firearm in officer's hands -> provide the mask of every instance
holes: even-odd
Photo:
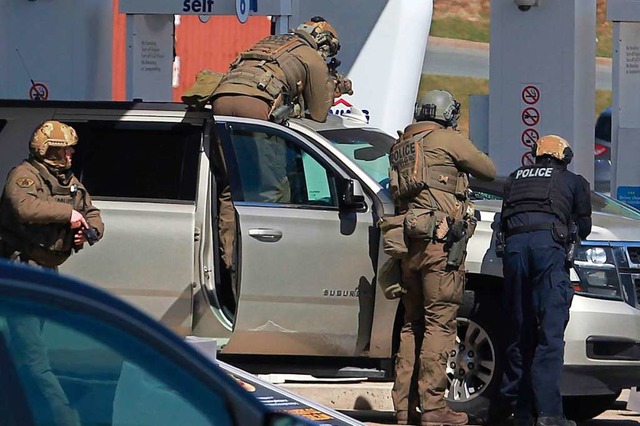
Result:
[[[80,231],[84,237],[87,243],[91,246],[95,244],[99,239],[98,233],[96,227],[86,226],[83,225]],[[82,240],[78,240],[78,238],[83,238],[77,235],[76,235],[74,243],[74,251],[77,252],[82,248]]]
[[[91,246],[95,244],[99,239],[98,233],[96,228],[94,227],[88,226],[90,227],[84,227],[83,226],[82,231],[86,239],[88,244]]]
[[[330,74],[334,80],[335,86],[334,97],[338,97],[344,94],[353,95],[352,81],[348,78],[342,73],[336,70],[341,65],[341,61],[333,57],[327,64]]]

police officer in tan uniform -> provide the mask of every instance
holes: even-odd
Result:
[[[238,56],[213,93],[212,104],[214,114],[245,117],[282,122],[291,116],[306,115],[315,121],[324,122],[335,98],[344,93],[352,94],[351,81],[338,72],[331,72],[326,62],[327,58],[335,56],[340,48],[337,31],[323,17],[315,17],[301,25],[292,33],[268,36]],[[220,205],[219,226],[223,260],[228,269],[232,269],[235,233],[235,216],[228,182],[222,182],[223,187],[218,196]],[[282,142],[264,139],[257,147],[259,154],[275,159],[284,158]],[[283,169],[274,164],[273,170],[263,170],[265,181],[272,182],[273,192],[284,186],[281,181],[285,178],[278,173]]]
[[[324,122],[333,103],[335,95],[340,95],[340,83],[346,79],[331,74],[326,62],[327,58],[335,56],[340,48],[337,32],[327,21],[320,17],[315,17],[301,25],[292,33],[268,36],[238,56],[214,92],[212,105],[215,114],[237,116],[278,121],[282,118],[273,115],[283,106],[298,104],[308,111],[308,116],[315,121]]]
[[[468,172],[482,180],[493,180],[497,172],[491,159],[477,149],[471,141],[456,130],[460,104],[448,92],[441,90],[428,91],[417,103],[414,114],[415,122],[407,127],[391,150],[391,191],[399,213],[404,216],[404,230],[408,251],[401,261],[403,293],[401,299],[404,309],[404,318],[395,368],[396,376],[392,394],[398,425],[418,422],[415,404],[419,401],[421,412],[420,425],[467,424],[467,414],[452,411],[446,404],[444,393],[447,385],[446,368],[448,353],[455,345],[457,310],[463,296],[465,275],[464,264],[466,244],[476,226],[468,191]],[[416,347],[420,356],[416,360]]]
[[[0,256],[15,261],[54,270],[69,258],[73,250],[80,250],[87,241],[91,245],[102,237],[104,229],[99,210],[94,207],[87,191],[70,170],[74,145],[78,140],[75,130],[70,126],[57,121],[46,121],[37,127],[31,138],[29,158],[11,170],[7,178],[0,203]],[[55,425],[74,426],[81,424],[77,412],[69,406],[69,402],[56,376],[52,373],[46,347],[41,339],[42,322],[38,317],[21,315],[6,317],[11,339],[11,346],[22,362],[20,368],[32,377],[37,389],[46,399]]]

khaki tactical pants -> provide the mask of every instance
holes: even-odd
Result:
[[[222,183],[222,188],[219,192],[218,198],[219,204],[219,217],[218,224],[222,254],[222,259],[227,269],[234,269],[234,253],[236,229],[237,226],[235,210],[232,201],[231,193],[225,166],[225,179]],[[221,115],[252,118],[268,120],[270,107],[266,101],[249,96],[241,95],[224,95],[216,98],[212,104],[214,114]],[[223,163],[222,148],[219,144],[219,154]]]
[[[447,254],[442,243],[413,239],[409,243],[409,255],[401,263],[403,285],[408,289],[401,299],[405,309],[404,320],[400,336],[400,345],[395,364],[396,377],[392,393],[393,402],[396,411],[405,411],[414,409],[419,403],[423,412],[445,407],[444,393],[447,387],[446,366],[449,351],[454,347],[457,329],[456,314],[464,292],[464,271],[462,266],[457,270],[446,270]]]

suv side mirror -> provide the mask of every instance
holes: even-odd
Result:
[[[352,179],[345,179],[340,186],[340,205],[342,208],[356,210],[366,209],[366,206],[364,194],[361,184],[358,180]]]

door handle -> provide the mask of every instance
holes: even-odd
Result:
[[[276,242],[280,240],[283,235],[282,231],[274,229],[262,228],[255,229],[250,229],[248,235],[260,241],[267,242]]]

